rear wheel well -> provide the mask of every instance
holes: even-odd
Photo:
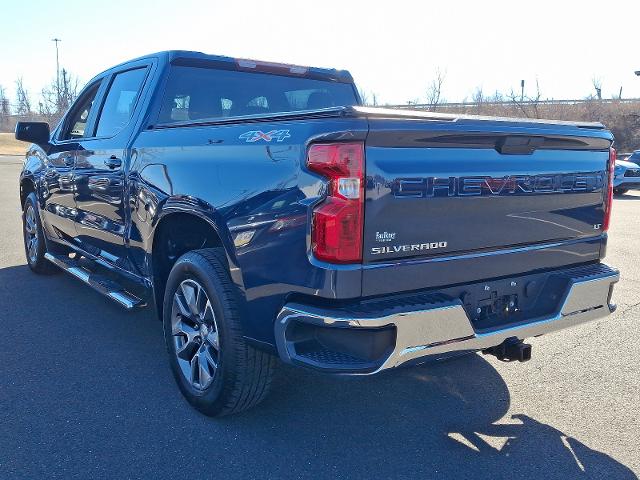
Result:
[[[178,258],[189,251],[222,246],[222,241],[213,226],[203,219],[195,215],[183,213],[174,213],[164,217],[156,227],[152,248],[152,264],[154,280],[153,284],[156,307],[161,319],[164,293],[168,276]]]

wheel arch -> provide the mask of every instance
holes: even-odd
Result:
[[[39,187],[42,177],[45,172],[47,163],[47,153],[39,146],[35,145],[31,145],[25,155],[24,161],[19,180],[21,207],[28,195],[33,192],[36,196],[40,207],[42,207],[42,199],[39,194]]]
[[[23,207],[27,197],[30,193],[34,193],[37,197],[36,189],[36,185],[34,179],[28,176],[23,176],[20,180],[20,202],[21,208]]]
[[[197,249],[218,247],[224,249],[231,278],[239,288],[244,289],[242,278],[235,254],[230,234],[221,219],[217,218],[214,210],[204,211],[200,209],[177,207],[168,202],[155,222],[151,239],[150,262],[152,277],[154,303],[160,318],[162,318],[162,306],[164,293],[167,278],[175,261],[183,254]]]

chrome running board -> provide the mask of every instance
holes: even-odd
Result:
[[[143,301],[125,290],[125,289],[115,282],[103,276],[94,273],[80,265],[76,261],[65,256],[59,256],[48,253],[44,253],[46,259],[83,282],[99,293],[115,302],[127,310],[131,310],[137,307],[141,307],[145,305]]]

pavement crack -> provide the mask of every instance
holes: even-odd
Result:
[[[637,302],[635,303],[624,307],[619,310],[619,315],[623,315],[625,314],[634,308],[640,306],[640,302]]]

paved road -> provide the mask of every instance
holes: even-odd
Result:
[[[392,372],[373,378],[332,378],[291,368],[282,368],[271,395],[262,406],[242,415],[217,421],[204,417],[187,406],[173,383],[165,356],[160,325],[148,312],[126,313],[66,275],[39,277],[28,272],[22,252],[16,178],[20,167],[16,158],[0,158],[0,441],[0,479],[181,478],[476,478],[480,479],[523,478],[636,478],[640,470],[640,361],[638,318],[640,313],[640,195],[616,200],[608,261],[623,271],[616,297],[620,309],[612,318],[533,341],[534,358],[526,364],[505,364],[476,354],[460,360]]]

